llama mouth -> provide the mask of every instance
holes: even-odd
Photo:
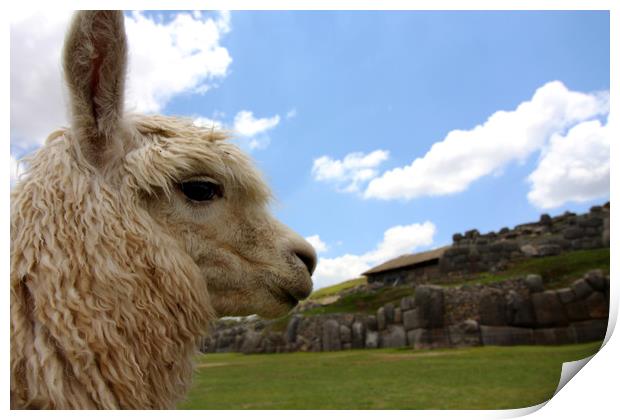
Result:
[[[288,305],[292,307],[296,306],[299,302],[299,299],[298,299],[290,292],[285,289],[281,288],[276,289],[278,290],[272,290],[272,295],[279,301]]]

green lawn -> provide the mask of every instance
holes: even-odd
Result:
[[[200,356],[197,363],[198,369],[188,400],[178,407],[184,409],[496,409],[519,408],[538,404],[551,398],[557,386],[563,362],[581,359],[597,352],[601,342],[563,346],[483,347],[427,351],[406,349],[363,350],[319,353],[296,353],[263,355],[211,354]]]

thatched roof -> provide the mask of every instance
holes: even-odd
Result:
[[[414,254],[406,254],[388,261],[363,273],[363,275],[374,274],[392,270],[411,266],[430,261],[435,259],[439,259],[450,246],[443,247],[428,251]]]

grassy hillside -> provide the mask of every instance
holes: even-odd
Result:
[[[361,291],[342,297],[337,301],[328,305],[323,306],[310,309],[303,312],[304,315],[309,315],[335,313],[347,313],[351,312],[372,314],[380,307],[387,303],[398,301],[403,297],[412,295],[415,291],[409,284],[404,286],[390,287],[383,288],[377,291]]]
[[[516,263],[507,270],[503,272],[493,274],[489,273],[482,273],[474,278],[465,282],[457,282],[452,285],[458,285],[466,283],[473,284],[487,284],[529,274],[539,274],[542,276],[547,288],[556,288],[568,286],[574,280],[585,274],[588,271],[594,269],[601,269],[608,274],[609,270],[610,260],[610,248],[601,248],[599,249],[574,251],[555,256],[529,259]]]
[[[312,293],[309,298],[311,300],[315,300],[323,297],[330,296],[359,285],[366,284],[367,282],[367,278],[362,276],[362,277],[357,278],[345,281],[341,283],[323,288],[320,289]]]
[[[551,398],[557,386],[563,362],[581,359],[594,353],[601,347],[599,342],[577,345],[557,346],[483,347],[428,351],[405,349],[364,350],[318,353],[293,353],[264,355],[212,354],[199,356],[197,363],[198,371],[187,400],[178,407],[184,409],[496,409],[519,408],[538,404]]]

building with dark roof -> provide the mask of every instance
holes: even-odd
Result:
[[[439,260],[450,246],[447,246],[424,252],[413,254],[406,254],[393,259],[379,265],[363,273],[368,279],[368,283],[383,283],[384,285],[415,284],[423,283],[440,276],[439,265]]]

